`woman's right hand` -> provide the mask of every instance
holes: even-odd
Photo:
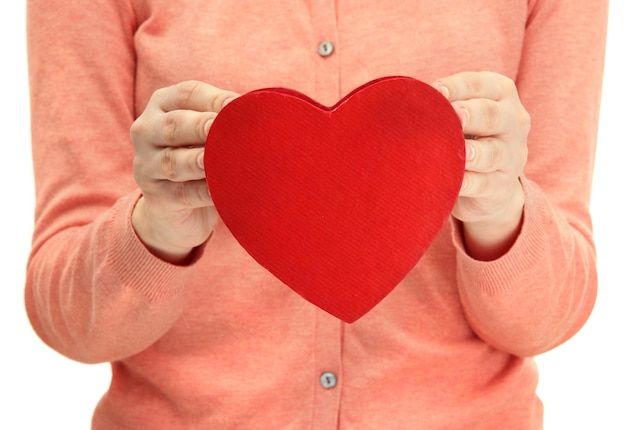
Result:
[[[188,81],[155,91],[144,111],[133,124],[130,131],[135,153],[133,167],[135,180],[143,193],[132,213],[132,224],[138,236],[150,251],[158,257],[175,264],[184,264],[193,249],[207,240],[217,219],[217,214],[206,184],[203,160],[205,140],[211,125],[218,112],[230,101],[237,97],[236,93],[220,89],[198,81]]]

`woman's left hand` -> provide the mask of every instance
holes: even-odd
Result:
[[[453,216],[463,223],[463,232],[467,253],[475,258],[482,260],[492,260],[506,253],[515,240],[521,227],[524,199],[524,195],[520,181],[527,159],[527,139],[530,128],[530,117],[520,100],[515,83],[508,77],[493,72],[464,72],[437,80],[433,85],[450,101],[462,124],[466,140],[466,168],[459,196],[453,211]]]

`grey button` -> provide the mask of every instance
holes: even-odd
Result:
[[[334,388],[337,384],[337,377],[334,373],[330,372],[325,372],[321,374],[320,378],[320,382],[322,386],[326,389],[330,389]]]
[[[331,55],[334,51],[334,46],[332,42],[328,40],[324,40],[319,44],[318,49],[318,54],[323,57],[327,57]]]

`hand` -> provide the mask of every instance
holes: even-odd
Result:
[[[440,79],[433,84],[451,103],[461,121],[466,138],[466,169],[460,193],[452,215],[463,223],[463,231],[467,252],[475,258],[483,260],[495,259],[506,253],[516,238],[521,227],[524,199],[524,195],[519,178],[522,174],[527,160],[527,139],[530,128],[530,117],[521,102],[514,82],[505,76],[489,72],[464,72]]]
[[[217,215],[205,179],[203,158],[205,141],[212,122],[222,107],[239,95],[196,81],[189,81],[155,91],[143,113],[136,119],[130,130],[135,152],[133,167],[135,179],[142,192],[142,196],[137,203],[132,214],[132,223],[140,239],[156,256],[173,263],[182,263],[190,254],[193,248],[205,242],[212,231]]]

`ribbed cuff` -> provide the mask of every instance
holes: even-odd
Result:
[[[462,233],[462,224],[454,219],[452,232],[454,245],[457,250],[457,260],[458,276],[464,285],[477,288],[490,295],[499,295],[504,294],[512,288],[525,283],[531,283],[542,275],[542,271],[537,269],[548,256],[545,225],[549,221],[546,215],[546,201],[544,195],[537,185],[523,177],[520,178],[525,197],[522,226],[518,237],[507,253],[495,260],[489,261],[482,261],[474,259],[468,255],[465,249]]]
[[[183,290],[185,283],[185,276],[189,269],[184,266],[178,266],[164,261],[153,255],[145,246],[138,237],[132,225],[131,217],[134,207],[141,195],[140,190],[137,191],[119,200],[113,209],[113,213],[107,233],[110,239],[106,242],[111,244],[108,251],[107,260],[122,284],[138,291],[149,300],[155,302],[167,300],[179,295]]]

